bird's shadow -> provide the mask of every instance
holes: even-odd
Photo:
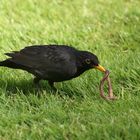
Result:
[[[5,91],[7,95],[17,94],[17,93],[21,92],[25,95],[32,94],[39,96],[44,92],[42,91],[46,91],[46,94],[49,94],[58,95],[63,98],[63,97],[67,97],[66,96],[74,99],[75,97],[76,99],[76,96],[80,97],[84,98],[83,97],[76,89],[72,89],[71,91],[71,89],[67,87],[62,88],[58,88],[57,92],[56,90],[55,92],[49,85],[47,81],[41,81],[39,85],[41,86],[37,87],[33,82],[33,79],[27,80],[21,79],[23,80],[16,81],[15,79],[11,78],[10,79],[6,79],[4,82],[4,80],[0,80],[0,88],[4,91]]]

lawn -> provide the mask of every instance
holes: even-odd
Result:
[[[14,70],[0,67],[0,140],[73,140],[140,140],[140,0],[51,0],[0,0],[0,60],[4,60],[6,57],[4,53],[23,48],[28,45],[41,44],[60,44],[71,45],[78,49],[91,51],[99,57],[100,62],[103,66],[111,71],[110,77],[112,82],[114,93],[119,98],[117,101],[109,102],[102,99],[99,95],[99,83],[104,74],[95,70],[90,70],[79,77],[72,80],[56,84],[57,89],[59,89],[61,96],[58,94],[54,94],[46,81],[41,82],[42,91],[37,91],[32,81],[33,77],[32,75],[21,70]]]

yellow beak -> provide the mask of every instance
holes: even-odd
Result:
[[[95,68],[103,72],[107,71],[106,70],[105,68],[100,65],[96,66],[95,67]]]

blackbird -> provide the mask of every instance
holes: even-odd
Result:
[[[100,64],[99,66],[99,61],[96,55],[92,53],[91,52],[78,50],[70,46],[62,45],[35,45],[33,46],[28,46],[23,49],[19,51],[14,51],[10,53],[6,53],[6,55],[10,57],[9,58],[5,60],[0,62],[0,66],[2,66],[15,69],[21,69],[26,71],[34,75],[35,76],[34,81],[34,83],[38,85],[40,80],[48,80],[49,85],[53,88],[55,89],[54,84],[54,82],[59,82],[72,79],[73,78],[77,77],[83,73],[87,70],[94,68],[103,72],[107,71]]]

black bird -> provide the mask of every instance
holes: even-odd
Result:
[[[101,66],[99,65],[99,61],[96,55],[87,51],[81,51],[69,46],[61,45],[35,45],[33,46],[28,46],[23,49],[19,51],[14,51],[10,53],[6,53],[6,55],[10,57],[10,58],[0,62],[0,66],[8,67],[10,68],[17,69],[21,69],[26,71],[34,75],[35,76],[34,81],[35,84],[39,84],[40,79],[41,80],[48,80],[49,85],[53,88],[55,88],[54,86],[54,82],[59,82],[72,79],[73,78],[77,77],[87,70],[94,68],[98,69],[103,72],[105,72],[105,69]]]

